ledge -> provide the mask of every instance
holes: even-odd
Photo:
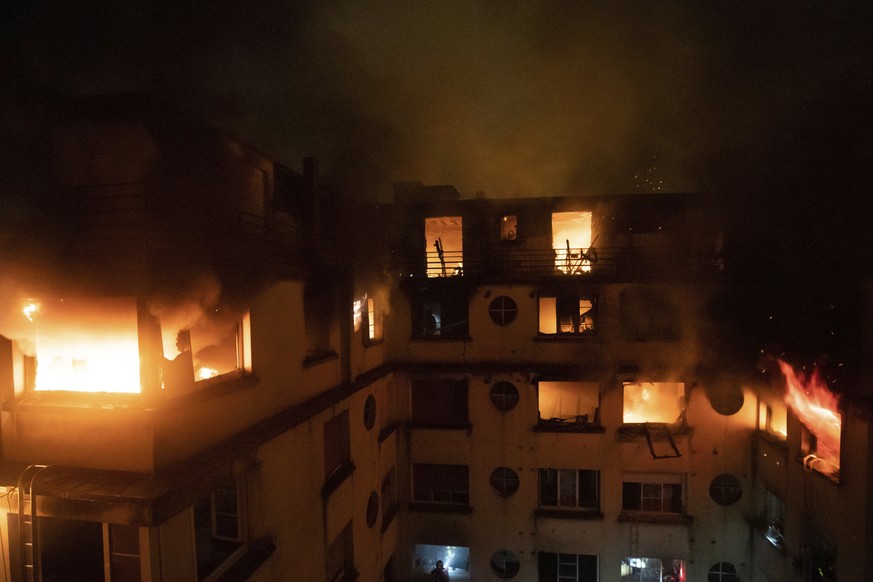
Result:
[[[428,421],[409,421],[405,425],[411,429],[426,429],[449,430],[463,430],[469,433],[472,432],[472,423],[468,422],[450,422]]]
[[[622,511],[617,518],[617,522],[624,522],[671,525],[677,525],[690,526],[693,522],[693,518],[686,514],[634,511]]]
[[[576,420],[570,419],[541,419],[533,428],[533,432],[554,433],[586,433],[601,434],[605,433],[605,428],[598,424],[591,422],[582,422],[577,418]]]
[[[393,434],[396,433],[399,427],[399,423],[395,421],[388,424],[382,428],[379,432],[377,440],[380,445],[386,440]]]
[[[604,519],[604,515],[600,511],[586,510],[560,509],[538,508],[535,512],[535,517],[540,518],[542,517],[547,518],[565,519],[582,520],[587,520],[596,521]]]
[[[411,503],[409,506],[410,511],[416,512],[433,513],[456,514],[471,514],[473,510],[471,506],[467,505],[427,503],[419,503]]]
[[[399,505],[395,504],[386,510],[385,514],[383,515],[381,527],[381,533],[384,534],[390,526],[399,511]]]
[[[408,339],[413,342],[472,342],[473,338],[469,335],[459,336],[413,336]]]
[[[307,368],[329,361],[339,358],[339,354],[333,350],[326,350],[328,351],[319,352],[306,356],[303,361],[303,367]]]
[[[321,491],[323,500],[326,500],[335,492],[344,481],[354,473],[356,466],[350,462],[346,462],[331,473],[326,479]]]

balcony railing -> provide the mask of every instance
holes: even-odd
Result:
[[[709,248],[678,247],[607,247],[592,249],[573,248],[569,249],[491,249],[475,251],[446,251],[441,254],[430,251],[420,260],[410,260],[409,255],[394,254],[392,262],[393,271],[400,277],[531,277],[552,276],[614,278],[673,276],[694,277],[723,270],[722,258]]]

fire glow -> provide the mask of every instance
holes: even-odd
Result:
[[[815,371],[808,377],[803,374],[799,374],[786,362],[779,360],[779,366],[786,379],[785,403],[794,411],[800,421],[815,438],[814,450],[805,451],[808,455],[813,455],[828,466],[827,472],[839,472],[840,456],[841,417],[839,413],[839,402],[837,396],[831,392]]]

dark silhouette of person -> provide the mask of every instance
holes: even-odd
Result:
[[[435,568],[431,572],[431,582],[449,582],[448,572],[444,568],[442,560],[437,560]]]
[[[171,360],[164,357],[162,373],[163,387],[174,395],[189,392],[193,389],[195,381],[191,348],[190,330],[180,330],[177,335],[176,346],[180,353]]]

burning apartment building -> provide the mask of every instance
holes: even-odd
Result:
[[[314,159],[297,172],[226,134],[193,126],[151,100],[135,95],[81,103],[46,123],[43,176],[4,220],[0,361],[3,565],[6,580],[301,580],[426,581],[440,560],[453,580],[713,581],[809,579],[821,556],[854,557],[834,532],[839,519],[854,519],[860,533],[870,508],[848,515],[839,498],[847,492],[866,500],[869,468],[857,443],[870,436],[860,410],[829,401],[828,433],[783,396],[789,366],[762,383],[722,365],[717,347],[720,330],[706,315],[726,273],[719,229],[694,197],[674,194],[503,199],[462,198],[453,187],[396,182],[393,202],[352,208],[320,183]],[[819,515],[824,534],[815,546],[809,524]]]

